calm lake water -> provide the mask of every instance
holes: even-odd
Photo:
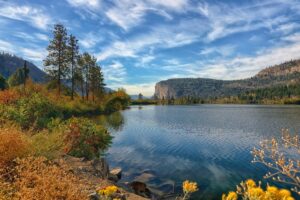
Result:
[[[114,137],[112,145],[106,154],[111,167],[122,167],[124,173],[121,182],[131,181],[144,172],[155,175],[149,184],[165,190],[171,190],[170,185],[175,184],[175,192],[180,191],[181,184],[185,179],[196,181],[201,189],[194,195],[192,199],[221,199],[222,193],[235,189],[235,185],[246,179],[251,178],[259,181],[267,170],[261,165],[251,163],[252,157],[249,151],[262,140],[274,136],[279,138],[281,128],[288,128],[293,132],[300,132],[300,106],[268,106],[246,105],[196,105],[194,106],[154,106],[132,107],[128,110],[113,115],[106,119],[109,123]]]

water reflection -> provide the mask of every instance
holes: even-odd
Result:
[[[97,116],[95,120],[97,121],[97,123],[101,124],[108,128],[114,130],[112,131],[118,132],[122,131],[124,124],[125,121],[123,116],[121,112],[115,112],[109,115],[103,115]]]
[[[200,186],[200,191],[196,194],[195,199],[219,199],[223,192],[235,189],[235,185],[249,177],[259,181],[266,172],[264,166],[251,164],[252,157],[249,152],[261,140],[272,136],[279,137],[281,128],[289,128],[293,131],[300,131],[300,107],[262,106],[234,106],[203,105],[199,106],[145,106],[141,109],[137,106],[123,112],[123,123],[122,128],[113,130],[114,137],[112,146],[109,150],[107,158],[112,166],[121,166],[124,171],[123,182],[135,180],[136,176],[146,169],[153,171],[157,176],[156,182],[162,186],[161,180],[168,180],[174,182],[178,192],[183,180],[187,179],[197,181]]]

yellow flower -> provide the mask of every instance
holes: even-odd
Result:
[[[248,197],[251,199],[256,199],[258,200],[263,199],[263,198],[265,194],[263,190],[261,188],[257,187],[255,188],[249,188],[248,193]]]
[[[255,181],[251,180],[253,179],[248,179],[247,181],[246,179],[246,184],[248,188],[256,187],[256,185]]]
[[[237,200],[238,198],[237,194],[236,193],[231,191],[232,192],[229,192],[227,196],[224,194],[223,193],[222,200]]]
[[[183,186],[181,187],[183,187],[183,191],[186,193],[192,193],[197,191],[198,190],[197,183],[193,182],[190,182],[187,180],[183,182]]]
[[[282,198],[287,197],[291,197],[291,192],[290,191],[285,189],[281,189],[279,192],[279,196]]]
[[[284,198],[284,200],[296,200],[292,197],[286,197],[288,198]]]
[[[98,191],[98,194],[109,197],[110,196],[118,191],[118,188],[115,186],[109,186],[105,188]]]
[[[277,199],[278,197],[278,193],[279,191],[277,187],[272,186],[268,186],[266,191],[265,193],[266,199]]]

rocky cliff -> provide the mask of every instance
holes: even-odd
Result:
[[[290,61],[282,64],[269,67],[259,72],[258,74],[251,78],[239,80],[235,80],[229,81],[210,79],[198,78],[189,78],[171,79],[163,81],[157,83],[155,87],[155,96],[160,99],[166,99],[184,97],[190,96],[202,98],[219,97],[237,95],[243,92],[255,89],[262,88],[268,88],[276,86],[287,85],[300,84],[300,60],[296,60],[294,61]]]

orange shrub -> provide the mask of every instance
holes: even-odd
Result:
[[[0,168],[2,168],[6,166],[12,162],[15,158],[21,157],[25,155],[29,152],[29,144],[24,135],[15,128],[5,128],[1,129],[0,130]]]
[[[12,90],[3,90],[5,91],[0,91],[0,104],[10,105],[11,104],[15,103],[20,97],[20,95],[16,92],[18,91]]]
[[[72,173],[61,167],[55,165],[43,157],[30,157],[18,160],[16,169],[15,173],[17,178],[14,184],[17,191],[15,195],[16,199],[25,200],[35,200],[39,199],[48,200],[83,200],[88,199],[88,192],[86,186],[76,177]]]

